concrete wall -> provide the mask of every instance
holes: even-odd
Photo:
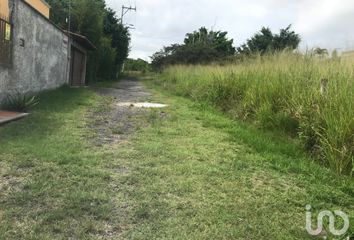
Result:
[[[66,35],[52,24],[44,17],[22,0],[10,0],[14,3],[13,28],[13,62],[12,67],[0,66],[0,98],[4,98],[7,93],[14,90],[24,92],[38,92],[47,89],[53,89],[68,83],[67,70],[67,45],[64,41]],[[25,46],[20,46],[23,39]]]

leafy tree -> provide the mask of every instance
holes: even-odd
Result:
[[[142,72],[144,73],[149,71],[150,69],[150,64],[146,61],[142,59],[138,58],[139,59],[127,59],[125,62],[125,70],[128,71],[135,71]]]
[[[64,29],[68,29],[67,18],[68,20],[69,12],[69,0],[46,0],[51,7],[50,15],[50,19],[56,24],[60,27]]]
[[[117,71],[116,58],[117,54],[116,49],[112,48],[111,40],[109,37],[105,37],[101,39],[100,44],[100,51],[96,53],[98,53],[97,58],[99,62],[97,75],[98,80],[110,79],[114,79],[116,77]]]
[[[120,70],[124,62],[127,58],[129,53],[130,35],[128,28],[121,24],[120,20],[116,17],[116,14],[112,9],[108,8],[106,14],[104,21],[104,33],[109,36],[110,36],[112,40],[111,45],[114,49],[116,49],[117,54],[115,60],[116,65],[118,68]]]
[[[100,42],[100,40],[103,36],[103,21],[105,13],[104,7],[105,7],[103,2],[98,0],[76,0],[72,2],[71,25],[70,31],[79,33],[86,36],[93,44],[98,45]]]
[[[276,50],[281,50],[288,49],[292,50],[297,49],[301,41],[300,35],[295,33],[295,32],[290,30],[292,25],[290,25],[285,28],[286,29],[281,29],[279,34],[274,35],[274,37],[273,48]]]
[[[294,32],[290,30],[292,25],[290,25],[284,29],[280,30],[279,34],[273,34],[270,28],[262,27],[261,31],[257,33],[251,38],[246,41],[246,43],[237,48],[237,52],[241,54],[247,54],[258,53],[263,54],[267,52],[281,51],[286,49],[293,50],[297,48],[301,40],[299,35]]]
[[[210,48],[208,49],[213,49],[219,54],[217,55],[224,56],[232,55],[235,53],[235,49],[233,46],[233,39],[227,39],[227,32],[216,31],[216,32],[212,31],[208,31],[204,26],[197,31],[192,32],[194,33],[188,33],[185,38],[184,41],[185,46],[204,46]]]
[[[313,49],[313,53],[318,56],[318,57],[323,58],[329,55],[328,50],[324,48],[316,47],[318,48]]]
[[[254,52],[264,53],[267,51],[271,50],[273,47],[273,42],[274,38],[273,34],[269,28],[267,28],[263,27],[259,33],[257,33],[251,38],[247,40],[246,44],[243,44],[238,50],[239,53],[256,53]]]
[[[215,32],[214,31],[210,31],[204,27],[195,32],[186,34],[183,44],[174,44],[170,46],[164,48],[160,51],[156,53],[152,56],[152,65],[155,69],[159,69],[165,65],[178,64],[201,64],[219,60],[225,57],[234,55],[236,50],[233,46],[233,40],[227,38],[227,32],[223,32],[219,31]]]
[[[89,80],[93,80],[110,78],[114,78],[128,55],[129,49],[130,37],[128,29],[121,24],[119,19],[116,17],[116,13],[111,9],[106,8],[105,1],[103,0],[71,0],[71,18],[70,31],[84,35],[97,47],[96,51],[89,53],[87,72],[87,76]],[[48,0],[48,2],[52,8],[50,17],[52,21],[62,28],[64,29],[68,29],[68,24],[67,20],[69,16],[69,0]]]
[[[164,65],[169,65],[169,62],[174,51],[172,45],[171,47],[165,47],[161,50],[155,53],[151,56],[152,61],[152,65],[153,69],[157,70],[161,69]],[[176,45],[177,48],[180,45]],[[172,50],[171,48],[172,47]]]
[[[87,37],[97,48],[97,50],[89,53],[87,72],[87,77],[90,82],[95,80],[104,78],[104,76],[100,76],[99,72],[100,73],[105,72],[101,69],[105,67],[105,71],[111,71],[104,65],[102,65],[101,60],[104,58],[103,53],[107,53],[107,51],[105,43],[103,31],[104,7],[104,2],[97,0],[76,0],[72,1],[71,24],[70,31],[78,33],[83,35]]]
[[[340,60],[340,59],[337,49],[336,49],[332,51],[331,56],[333,60]]]

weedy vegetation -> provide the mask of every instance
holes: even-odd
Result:
[[[38,96],[29,94],[24,94],[20,92],[16,91],[6,96],[4,107],[6,109],[10,111],[26,112],[32,108],[33,108],[38,105],[40,100]]]
[[[110,109],[109,100],[97,95],[89,89],[77,89],[63,88],[41,94],[41,102],[27,119],[1,126],[0,133],[0,239],[7,239],[308,239],[313,239],[305,230],[305,205],[311,203],[314,215],[324,209],[332,210],[341,209],[352,217],[354,212],[352,203],[354,198],[352,177],[338,175],[310,160],[297,145],[296,141],[270,132],[261,131],[252,125],[231,119],[207,104],[192,101],[183,97],[177,97],[163,90],[151,81],[145,83],[155,90],[150,101],[167,103],[170,107],[148,111],[143,120],[149,125],[139,128],[129,141],[121,144],[110,144],[97,147],[91,143],[96,134],[89,128],[91,111],[97,112],[97,119],[105,121],[101,114],[103,105]],[[346,238],[354,232],[352,224]],[[332,237],[328,231],[328,239]]]
[[[341,174],[353,174],[354,150],[354,72],[353,62],[345,62],[338,59],[322,59],[310,54],[304,55],[282,52],[248,59],[236,64],[199,66],[171,66],[165,69],[157,82],[165,88],[179,95],[187,96],[196,101],[206,103],[219,108],[235,118],[253,122],[260,127],[286,133],[293,137],[299,137],[303,144],[304,148],[314,154],[321,163]]]

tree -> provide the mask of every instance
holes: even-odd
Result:
[[[106,8],[105,0],[71,0],[71,18],[70,31],[84,35],[97,47],[96,51],[89,53],[87,72],[87,76],[89,81],[100,79],[115,78],[117,73],[128,55],[129,51],[130,36],[128,29],[121,24],[115,13],[112,9]],[[67,20],[69,16],[69,0],[48,0],[48,2],[52,8],[50,17],[52,21],[62,28],[67,29],[69,28]]]
[[[152,65],[155,69],[159,69],[164,66],[174,64],[202,64],[211,62],[219,60],[228,56],[233,56],[236,50],[233,46],[233,40],[227,38],[227,32],[216,31],[210,31],[204,27],[203,27],[196,31],[191,33],[187,33],[183,44],[174,44],[164,48],[160,51],[156,53],[152,56]]]
[[[331,55],[332,59],[337,61],[340,60],[340,59],[337,49],[335,49],[333,50]]]
[[[274,50],[280,51],[285,49],[289,49],[292,50],[297,49],[301,41],[300,35],[295,33],[295,32],[290,30],[292,25],[290,25],[284,29],[281,29],[279,34],[276,34],[274,37],[273,41],[273,46]]]
[[[51,6],[50,17],[51,20],[60,27],[64,29],[68,29],[67,19],[69,15],[69,0],[47,0],[48,4]]]
[[[318,56],[318,57],[323,58],[329,55],[328,50],[324,48],[316,47],[318,48],[313,49],[313,53]]]
[[[102,65],[101,61],[105,56],[102,54],[107,53],[104,37],[103,31],[104,7],[104,2],[97,0],[76,0],[72,1],[71,22],[70,31],[78,33],[83,35],[87,37],[97,48],[97,50],[89,53],[87,72],[88,81],[94,81],[98,79],[102,79],[107,75],[103,76],[99,74],[105,72],[100,68],[106,68],[106,72],[108,69],[103,65]]]
[[[243,44],[238,50],[239,53],[246,53],[246,54],[259,52],[260,53],[264,53],[272,49],[273,47],[273,41],[274,37],[273,34],[269,28],[267,28],[263,27],[260,31],[261,32],[257,33],[251,38],[247,40],[246,44]]]
[[[101,39],[100,46],[100,50],[97,57],[98,57],[99,63],[97,73],[98,80],[110,79],[114,79],[116,77],[117,71],[116,57],[117,55],[116,49],[112,48],[111,40],[109,37],[105,37]]]
[[[128,71],[136,71],[144,73],[149,71],[150,69],[150,64],[146,61],[142,59],[138,58],[139,59],[127,59],[125,62],[125,70]]]
[[[112,42],[111,46],[115,49],[116,49],[117,54],[115,59],[116,65],[117,65],[119,70],[120,70],[124,62],[127,58],[129,53],[130,35],[128,28],[121,24],[120,20],[116,17],[116,14],[112,9],[108,8],[106,14],[104,21],[104,33],[112,38]]]
[[[209,31],[204,26],[197,31],[192,32],[194,33],[190,33],[186,34],[186,39],[185,37],[184,42],[185,46],[198,46],[196,45],[202,46],[200,45],[210,48],[214,49],[218,54],[220,56],[225,56],[232,55],[235,53],[235,49],[233,46],[233,39],[227,39],[227,32],[223,32],[219,31],[215,32],[213,31]]]
[[[237,48],[237,52],[241,54],[248,54],[257,53],[264,54],[268,52],[281,51],[286,49],[293,50],[297,48],[301,40],[300,36],[293,31],[291,31],[291,25],[290,25],[284,29],[280,30],[279,34],[273,34],[270,28],[262,27],[262,29],[252,37],[246,41],[246,43]]]

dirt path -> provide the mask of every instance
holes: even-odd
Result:
[[[116,83],[112,88],[96,88],[95,90],[102,95],[107,96],[113,97],[118,102],[136,102],[147,101],[151,95],[151,94],[147,92],[145,88],[142,85],[137,78],[125,78]]]
[[[127,78],[121,80],[110,88],[94,88],[94,90],[102,96],[108,97],[101,105],[98,109],[98,111],[93,112],[93,124],[89,127],[93,128],[96,133],[96,137],[94,139],[94,144],[98,146],[103,144],[120,142],[126,140],[128,136],[146,124],[143,119],[147,114],[148,112],[146,108],[134,107],[132,103],[144,102],[148,102],[151,95],[136,78]]]

